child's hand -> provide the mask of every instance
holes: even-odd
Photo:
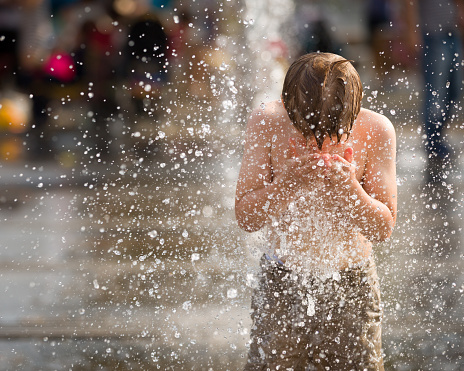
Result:
[[[315,146],[308,148],[307,146],[307,142],[304,138],[298,137],[291,137],[289,140],[289,146],[287,154],[287,158],[296,161],[297,165],[300,164],[300,166],[296,166],[296,171],[293,175],[300,180],[304,178],[306,186],[307,185],[318,178],[321,179],[330,177],[331,169],[334,163],[335,159],[330,153],[323,152]],[[292,162],[287,162],[287,168],[293,168]],[[352,160],[352,150],[350,147],[351,152],[350,163]],[[306,170],[307,164],[310,164],[310,168]]]
[[[353,161],[353,149],[349,147],[345,149],[343,158],[336,154],[332,155],[330,161],[330,166],[327,166],[326,173],[325,172],[326,177],[332,185],[347,185],[348,187],[356,182],[356,167]],[[341,187],[346,189],[347,187]]]
[[[293,137],[289,139],[289,145],[284,167],[280,177],[282,181],[291,187],[295,187],[304,186],[309,184],[322,174],[323,169],[320,165],[319,161],[321,157],[320,153],[315,153],[307,148],[306,147],[306,142],[304,138],[295,138]]]
[[[308,148],[306,139],[300,137],[296,138],[292,136],[289,140],[289,146],[287,158],[293,158],[297,159],[297,158],[305,156],[309,154],[317,154],[318,158],[322,158],[326,167],[330,167],[332,163],[332,156],[328,153],[324,153],[315,146]]]
[[[305,154],[296,158],[292,158],[286,159],[284,167],[280,177],[289,187],[306,186],[319,179],[323,178],[322,172],[323,173],[324,166],[320,164],[321,156],[318,154]]]

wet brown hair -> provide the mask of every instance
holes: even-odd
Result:
[[[283,103],[294,126],[302,132],[306,139],[315,138],[320,150],[326,136],[332,138],[336,136],[339,143],[343,134],[349,136],[353,123],[360,111],[363,88],[357,71],[349,61],[338,55],[330,53],[309,53],[299,58],[289,67],[284,81],[282,93]]]

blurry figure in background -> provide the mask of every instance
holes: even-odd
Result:
[[[287,45],[283,39],[279,37],[270,37],[268,41],[266,50],[270,55],[270,59],[275,61],[281,66],[283,73],[282,80],[284,79],[285,73],[290,65],[289,60],[289,50]]]
[[[128,39],[125,55],[126,60],[125,65],[125,70],[128,75],[129,83],[137,115],[143,115],[146,111],[151,116],[157,117],[156,106],[161,98],[161,91],[168,78],[167,55],[168,37],[160,20],[154,12],[150,11],[142,14],[129,22]]]
[[[123,78],[127,83],[129,91],[129,111],[136,115],[130,127],[132,141],[130,147],[138,155],[142,155],[146,158],[159,150],[156,142],[151,139],[158,130],[161,117],[161,106],[164,89],[169,78],[168,67],[168,38],[161,20],[155,12],[147,7],[146,10],[133,15],[128,21],[128,34],[124,51],[124,59]]]
[[[210,80],[214,71],[221,67],[223,63],[230,64],[230,60],[224,55],[225,44],[217,45],[219,32],[216,16],[215,5],[211,4],[212,7],[208,7],[200,10],[196,7],[189,7],[185,6],[174,15],[174,24],[170,25],[170,34],[173,62],[176,66],[176,72],[183,83],[186,91],[185,92],[195,99],[201,99],[210,101],[214,95],[212,87],[215,83]],[[221,39],[221,43],[226,40]]]
[[[74,104],[68,106],[72,109],[78,109],[76,105],[84,106],[88,113],[86,116],[91,122],[87,127],[96,152],[96,157],[105,157],[110,154],[110,148],[112,140],[111,128],[117,108],[114,85],[118,72],[118,66],[121,62],[119,54],[121,47],[117,30],[114,24],[111,1],[81,0],[62,7],[59,11],[59,15],[62,31],[56,45],[56,49],[63,54],[72,56],[75,66],[75,78],[71,87],[69,86],[68,97],[70,96]],[[78,128],[83,123],[77,122]]]
[[[218,47],[215,43],[218,36],[218,29],[215,20],[216,16],[214,11],[210,7],[208,10],[195,18],[194,28],[189,24],[190,32],[191,53],[189,56],[188,67],[190,76],[190,93],[195,98],[202,98],[210,101],[214,95],[211,84],[217,85],[211,79],[214,74],[213,71],[219,69],[223,63],[229,65],[231,60],[224,55],[225,43]]]
[[[169,30],[169,38],[170,58],[175,65],[182,62],[182,60],[187,51],[188,45],[187,41],[189,37],[189,25],[192,21],[190,13],[186,11],[182,11],[173,16],[173,24],[170,25]]]
[[[122,109],[119,115],[125,128],[123,132],[128,134],[127,139],[128,150],[127,154],[133,154],[149,159],[159,150],[157,143],[153,138],[158,131],[163,93],[169,77],[168,64],[168,37],[161,17],[160,8],[168,5],[169,1],[137,0],[113,0],[113,7],[123,34],[121,49],[121,62],[119,66],[119,74],[123,88],[118,93],[117,99]],[[126,113],[129,119],[125,120]]]
[[[299,36],[300,42],[298,55],[303,55],[310,52],[336,52],[336,45],[330,30],[329,23],[322,7],[315,4],[305,4],[299,6],[296,12],[297,33]]]
[[[426,184],[440,183],[444,180],[451,169],[452,158],[455,154],[453,150],[446,142],[444,136],[446,127],[448,127],[454,118],[451,114],[456,108],[462,93],[462,16],[464,9],[464,0],[403,0],[406,20],[408,27],[408,42],[411,48],[421,52],[423,78],[425,86],[424,103],[424,127],[426,136],[425,147],[428,158],[426,173]]]
[[[49,115],[47,108],[49,103],[50,97],[49,85],[45,79],[46,75],[45,69],[47,60],[50,64],[53,57],[50,55],[52,46],[54,42],[54,33],[51,18],[50,0],[36,0],[30,1],[24,10],[22,26],[22,38],[20,44],[21,48],[20,61],[21,70],[20,75],[20,86],[24,92],[29,91],[32,97],[32,123],[29,134],[29,139],[28,158],[36,160],[48,159],[52,157],[52,150],[50,140],[46,132],[46,127]]]
[[[394,37],[391,25],[393,18],[391,0],[368,0],[366,6],[368,34],[368,41],[372,51],[373,55],[376,78],[378,84],[378,88],[383,90],[391,88],[393,82],[391,76],[393,63],[392,56],[392,41]]]
[[[126,128],[130,135],[129,152],[149,159],[151,155],[159,150],[157,141],[152,139],[156,135],[163,112],[161,106],[167,83],[171,76],[169,41],[169,36],[165,28],[166,20],[162,18],[162,9],[169,5],[171,1],[161,0],[114,0],[113,8],[119,19],[119,24],[124,26],[124,36],[122,50],[122,61],[120,65],[120,74],[123,87],[118,94],[118,101],[123,107],[123,111],[130,115]]]
[[[114,120],[114,115],[117,106],[114,85],[117,72],[116,65],[119,60],[118,49],[115,45],[114,36],[116,30],[112,23],[112,18],[106,13],[94,20],[88,20],[81,27],[79,37],[78,47],[74,55],[77,67],[83,86],[87,88],[88,94],[89,108],[93,114],[94,121],[93,132],[97,153],[104,157],[110,154],[110,148],[112,139],[111,130],[111,126]]]

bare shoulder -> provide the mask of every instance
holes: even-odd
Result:
[[[276,126],[280,123],[285,116],[286,112],[281,101],[277,100],[272,102],[263,103],[258,107],[253,110],[250,115],[248,122],[248,132],[253,133],[257,133],[262,134],[269,133],[275,130]]]
[[[286,111],[284,106],[281,100],[275,100],[273,101],[267,102],[264,106],[264,110],[269,114],[273,116],[277,116],[285,115]]]
[[[270,101],[271,102],[262,103],[256,108],[252,112],[250,118],[256,118],[270,120],[274,121],[275,120],[283,117],[286,113],[284,106],[280,100]]]
[[[368,109],[362,108],[358,116],[364,128],[374,131],[388,131],[395,132],[394,126],[388,118],[382,114],[373,111]]]
[[[389,119],[385,116],[379,113],[377,113],[368,109],[362,108],[358,116],[359,124],[362,131],[370,134],[370,136],[379,139],[387,140],[396,138],[395,129],[393,125]]]

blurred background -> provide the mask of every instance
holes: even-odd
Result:
[[[365,87],[364,106],[388,116],[397,131],[398,222],[392,239],[375,247],[384,305],[383,345],[387,370],[463,370],[464,341],[463,210],[463,128],[461,98],[462,87],[461,8],[450,1],[431,1],[440,8],[411,9],[409,1],[397,0],[25,0],[0,0],[0,313],[0,370],[239,370],[245,363],[250,325],[250,299],[263,241],[260,233],[248,234],[239,230],[234,219],[234,193],[243,147],[244,130],[249,112],[263,102],[278,98],[287,67],[297,56],[312,51],[332,51],[354,61]],[[436,45],[453,48],[432,50],[435,29],[440,29]]]

